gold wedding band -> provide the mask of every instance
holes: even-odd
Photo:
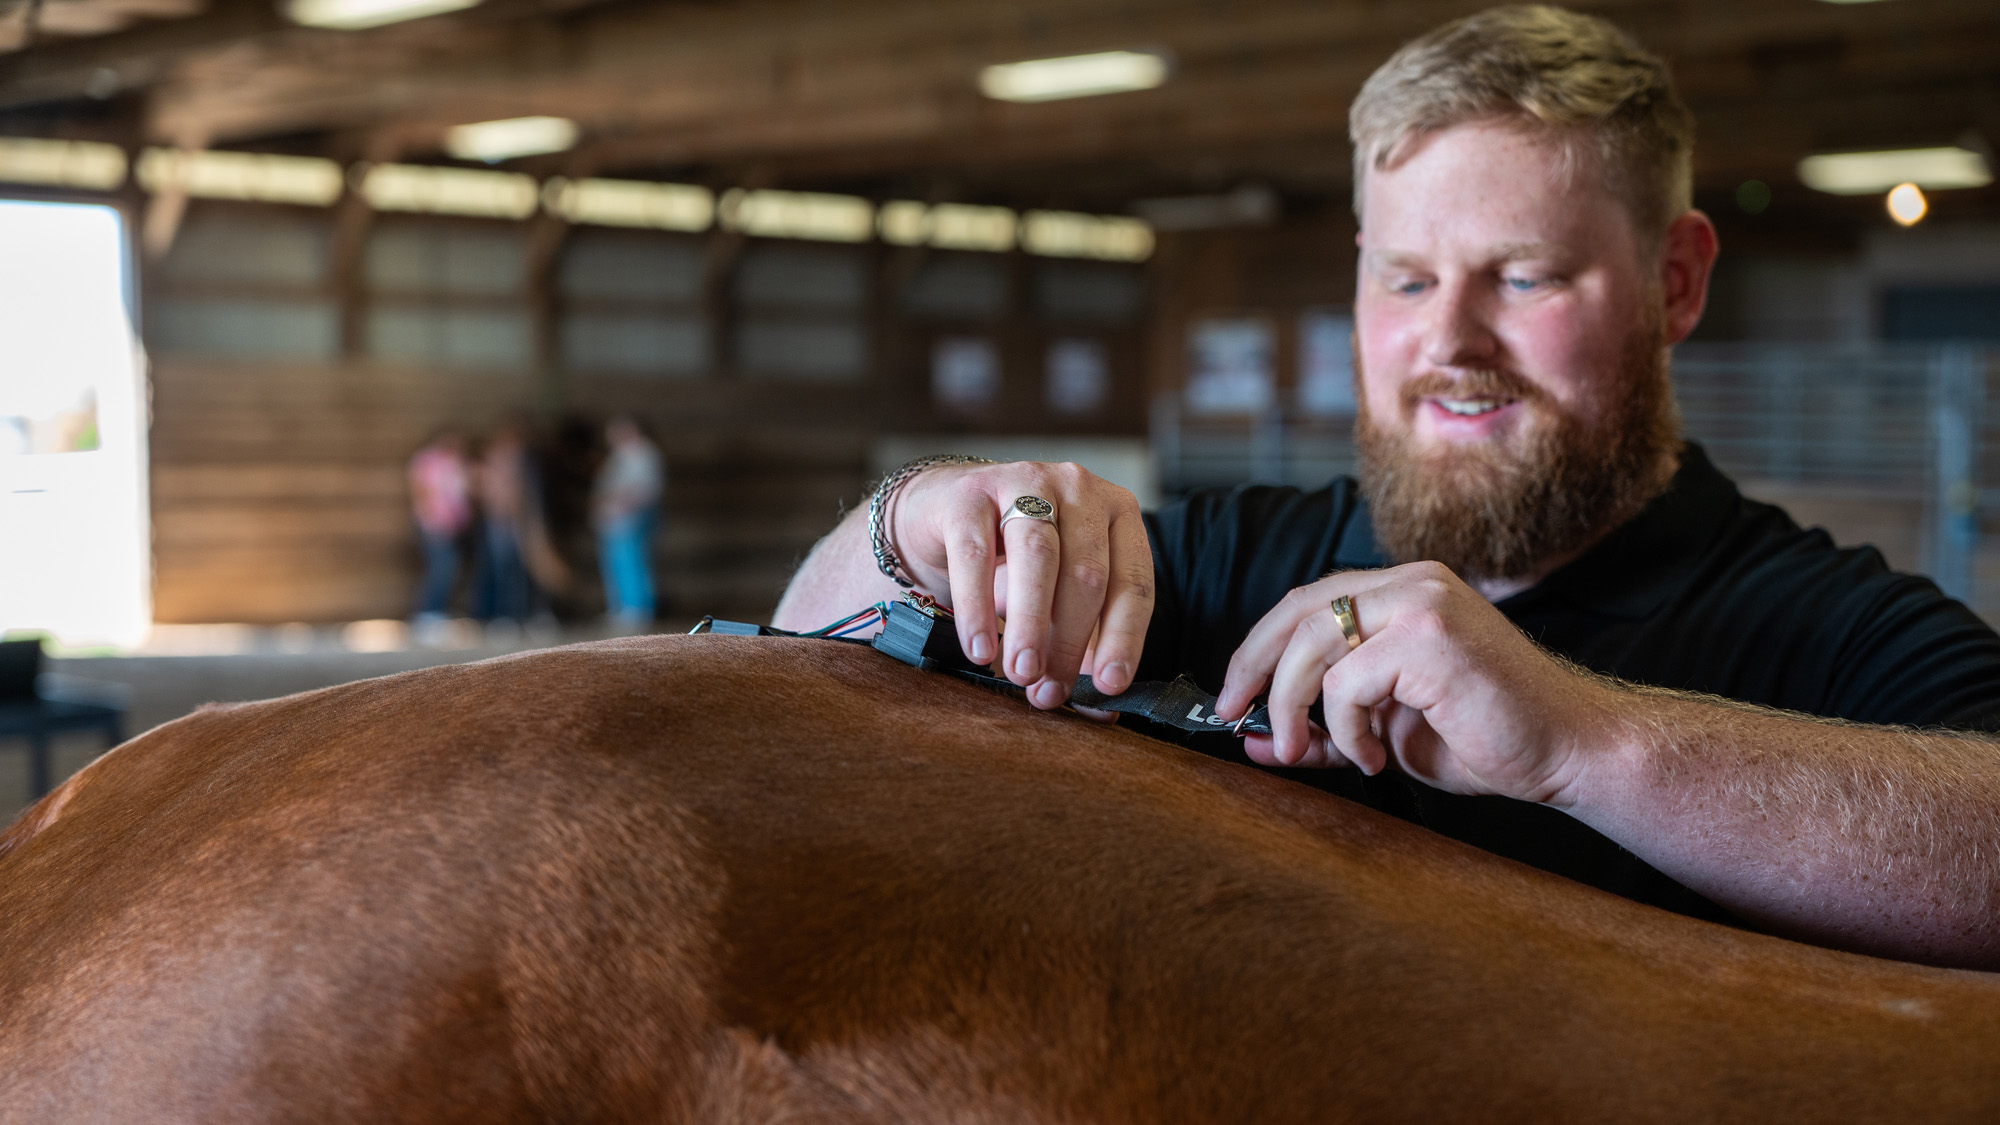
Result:
[[[1331,608],[1333,613],[1350,651],[1358,647],[1362,641],[1352,598],[1346,594],[1332,599]]]

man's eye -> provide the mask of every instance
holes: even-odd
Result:
[[[1422,280],[1397,280],[1390,283],[1391,291],[1401,295],[1415,295],[1422,292],[1428,284]]]
[[[1509,288],[1517,292],[1529,292],[1545,286],[1547,282],[1543,279],[1534,277],[1510,277],[1505,280]]]

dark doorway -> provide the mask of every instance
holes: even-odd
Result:
[[[2000,285],[1962,285],[1958,286],[1910,286],[1890,288],[1886,291],[1883,323],[1885,338],[1894,341],[1933,341],[1956,340],[2000,341]]]

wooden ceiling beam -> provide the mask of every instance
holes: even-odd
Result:
[[[89,97],[92,88],[104,89],[101,72],[113,72],[121,89],[143,89],[165,79],[180,60],[218,45],[254,39],[290,29],[269,0],[211,0],[204,12],[190,18],[145,24],[128,31],[100,37],[47,43],[27,50],[0,55],[0,110]]]
[[[119,59],[157,60],[150,129],[158,137],[202,134],[221,144],[318,131],[395,135],[398,151],[421,159],[450,124],[525,113],[563,113],[585,126],[585,162],[604,171],[763,167],[783,181],[956,175],[966,184],[1021,184],[1038,175],[1060,193],[1066,169],[1101,169],[1100,183],[1153,179],[1163,190],[1261,176],[1291,190],[1339,192],[1346,181],[1345,110],[1361,82],[1401,41],[1485,1],[1185,0],[774,0],[701,4],[608,3],[576,11],[582,0],[493,0],[472,12],[353,34],[272,28],[269,0],[225,0],[209,15],[0,60],[0,107],[37,96]],[[1701,124],[1700,170],[1706,182],[1789,166],[1814,148],[1896,142],[1919,133],[1979,127],[1993,135],[2000,64],[2000,20],[1989,0],[1940,0],[1845,7],[1808,0],[1608,0],[1594,5],[1669,57]],[[973,88],[978,68],[991,62],[1119,46],[1166,48],[1176,58],[1175,78],[1158,90],[1026,107],[985,100]]]
[[[447,40],[460,31],[496,24],[560,19],[565,13],[606,0],[486,0],[478,8],[407,24],[354,32],[301,27],[284,19],[275,0],[209,0],[200,13],[189,18],[151,22],[109,35],[47,42],[28,50],[0,54],[0,110],[87,97],[102,70],[117,73],[122,90],[140,90],[170,81],[179,65],[211,55],[253,49],[268,57],[307,60],[340,44],[426,40]]]
[[[988,169],[1011,165],[1052,167],[1083,160],[1146,161],[1164,152],[1223,153],[1261,146],[1327,150],[1301,153],[1301,162],[1317,170],[1338,168],[1338,182],[1345,183],[1345,109],[1366,72],[1321,66],[1288,69],[1267,65],[1256,82],[1184,74],[1171,97],[1163,90],[1132,96],[1122,108],[1105,99],[1082,114],[1063,106],[998,107],[965,94],[954,102],[854,101],[815,112],[777,112],[761,106],[687,127],[602,136],[592,144],[598,166],[615,170],[759,159],[830,175],[880,175],[910,168]],[[1832,148],[1947,142],[1993,118],[1997,77],[1976,52],[1966,51],[1952,68],[1935,58],[1920,80],[1805,87],[1741,98],[1690,91],[1701,130],[1703,166],[1709,153],[1729,150],[1732,171],[1748,160],[1764,168],[1787,168],[1808,152]],[[2000,35],[1978,47],[1990,57],[2000,55]]]
[[[162,92],[157,116],[164,123],[204,117],[221,139],[359,124],[387,117],[428,120],[434,130],[466,120],[528,112],[562,112],[596,134],[662,150],[671,159],[733,159],[743,150],[920,139],[925,133],[1116,132],[1153,118],[1162,104],[1193,128],[1283,132],[1265,118],[1338,120],[1360,79],[1409,34],[1474,5],[1461,2],[1397,5],[1395,20],[1367,19],[1368,5],[1249,3],[1220,16],[1208,5],[1100,3],[1066,5],[869,4],[602,10],[558,27],[530,24],[457,30],[449,37],[320,46],[308,59],[268,50],[229,52],[188,66]],[[1804,84],[1890,82],[1909,72],[1991,71],[2000,37],[1992,18],[1972,19],[1960,4],[1902,5],[1926,18],[1895,23],[1901,35],[1868,37],[1873,26],[1834,6],[1798,0],[1772,13],[1736,17],[1744,33],[1762,39],[1684,62],[1681,80],[1696,100],[1769,96],[1773,76],[1756,65],[1758,43],[1839,32],[1845,60]],[[1170,48],[1180,61],[1176,79],[1160,92],[1019,108],[984,101],[971,88],[978,66],[1035,49],[1054,51],[1149,41]],[[1028,36],[1018,28],[1024,10],[1062,28]],[[1687,37],[1706,51],[1724,34],[1706,22]],[[1634,3],[1630,14],[1658,21],[1667,5]],[[1667,52],[1685,56],[1690,48],[1663,29]],[[1135,24],[1136,7],[1154,17]]]

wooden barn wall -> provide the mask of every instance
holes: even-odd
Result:
[[[448,425],[479,434],[507,416],[532,416],[535,389],[529,380],[355,364],[302,367],[168,361],[154,365],[153,488],[156,618],[163,622],[257,622],[330,621],[406,616],[418,566],[403,467],[409,454],[436,428]],[[801,554],[863,486],[866,438],[842,392],[772,395],[738,387],[691,388],[671,403],[612,384],[580,388],[601,413],[627,411],[647,420],[668,453],[671,506],[658,561],[672,611],[682,614],[768,611]]]
[[[525,379],[445,378],[406,369],[330,365],[314,366],[166,360],[154,363],[151,445],[156,619],[163,622],[291,622],[405,616],[417,564],[402,463],[432,428],[449,422],[478,428],[528,399]]]
[[[548,234],[534,225],[389,216],[364,221],[312,209],[206,203],[193,206],[168,257],[144,268],[144,331],[151,357],[156,619],[165,622],[323,622],[408,615],[418,562],[403,470],[409,454],[442,425],[479,435],[504,418],[524,419],[545,435],[626,412],[645,421],[662,444],[669,468],[668,520],[656,551],[667,615],[765,616],[803,553],[864,490],[869,443],[880,433],[1142,434],[1145,415],[1145,312],[1152,272],[1141,267],[1036,259],[579,229]],[[1043,365],[1054,344],[1083,339],[1110,358],[1110,394],[1099,408],[1063,416],[1043,402]],[[933,351],[946,338],[986,339],[999,357],[1001,380],[990,402],[940,407],[929,394]],[[578,617],[592,613],[596,573],[587,532],[563,544],[580,580],[558,608]]]
[[[1147,360],[1155,392],[1174,393],[1185,385],[1188,333],[1194,323],[1208,318],[1255,317],[1271,323],[1276,343],[1275,370],[1281,400],[1291,394],[1297,377],[1297,329],[1301,316],[1314,309],[1350,309],[1354,295],[1357,223],[1342,201],[1323,204],[1270,226],[1176,233],[1162,237],[1153,262],[1156,298],[1147,336]]]

